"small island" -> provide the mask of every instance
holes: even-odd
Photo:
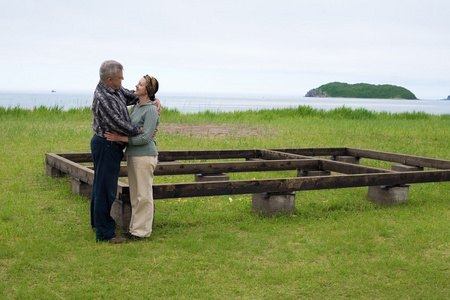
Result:
[[[368,84],[366,83],[351,84],[336,82],[332,82],[311,90],[304,97],[331,97],[354,98],[363,98],[386,99],[417,99],[415,95],[410,91],[402,87],[387,84],[379,85]]]

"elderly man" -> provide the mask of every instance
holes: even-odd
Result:
[[[111,131],[130,136],[135,136],[141,133],[142,129],[132,124],[129,116],[127,106],[135,104],[139,99],[133,92],[122,87],[123,73],[123,67],[120,63],[110,60],[102,63],[100,70],[100,80],[95,90],[92,107],[93,115],[93,129],[95,133],[91,141],[91,151],[93,159],[95,173],[91,201],[91,225],[96,231],[96,241],[108,241],[111,243],[121,243],[127,240],[115,234],[116,224],[110,213],[112,205],[116,197],[119,172],[125,144],[118,142],[109,142],[104,136],[104,132]],[[155,99],[154,103],[158,105],[158,111],[162,110],[159,100]]]

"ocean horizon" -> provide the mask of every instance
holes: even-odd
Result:
[[[300,106],[308,106],[315,109],[331,110],[336,108],[347,107],[354,109],[366,109],[370,111],[395,113],[410,112],[420,112],[437,115],[450,114],[450,101],[442,99],[418,100],[390,99],[344,98],[318,98],[298,96],[272,95],[267,96],[240,94],[227,94],[159,93],[158,96],[164,108],[175,109],[182,113],[194,113],[207,111],[218,112],[225,112],[270,109],[293,108]],[[76,108],[91,107],[93,92],[77,92],[67,93],[51,92],[45,93],[39,92],[35,93],[31,92],[27,93],[0,92],[0,107],[30,109],[38,107],[58,107],[65,110]]]

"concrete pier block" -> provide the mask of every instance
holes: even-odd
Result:
[[[117,225],[122,232],[128,232],[131,219],[131,202],[127,199],[122,199],[116,198],[111,208],[111,213],[110,211],[111,216],[116,222]]]
[[[331,158],[329,159],[342,162],[355,164],[359,164],[360,159],[359,157],[349,156],[331,156]]]
[[[195,182],[215,181],[227,181],[229,180],[229,176],[225,174],[209,174],[205,175],[201,174],[195,174]]]
[[[424,169],[423,167],[415,166],[405,165],[401,164],[399,165],[392,165],[391,169],[395,171],[404,172],[419,171],[423,171]]]
[[[403,185],[401,186],[369,186],[368,191],[368,196],[369,200],[375,203],[389,205],[405,203],[408,201],[409,193],[409,185]]]
[[[297,177],[312,176],[327,176],[331,175],[331,172],[328,170],[298,170],[297,173]]]
[[[71,181],[72,191],[74,193],[76,193],[89,199],[91,199],[92,191],[92,185],[89,184],[79,180],[80,179],[74,178],[73,177]]]
[[[46,173],[48,176],[55,177],[62,177],[66,175],[58,169],[49,165],[46,165]]]
[[[286,213],[290,213],[295,211],[295,192],[289,193],[261,193],[252,195],[252,209],[257,212],[262,212],[268,215],[270,215],[282,212]]]

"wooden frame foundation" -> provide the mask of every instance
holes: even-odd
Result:
[[[250,172],[295,170],[299,171],[318,170],[326,171],[324,176],[303,176],[289,178],[194,182],[166,184],[154,184],[153,189],[154,199],[160,199],[240,194],[271,193],[289,193],[294,191],[345,188],[369,186],[396,186],[417,183],[450,181],[450,161],[385,152],[352,148],[305,148],[301,149],[265,149],[243,150],[207,150],[185,151],[160,151],[158,164],[154,176],[189,174],[202,176],[240,172]],[[51,176],[69,175],[84,184],[93,185],[94,173],[91,153],[66,153],[62,154],[46,153],[46,173]],[[413,166],[415,171],[402,171],[364,166],[359,162],[365,159],[385,161],[406,166]],[[118,192],[118,199],[123,195],[128,197],[129,189],[127,184],[119,181]],[[334,160],[337,157],[350,157],[354,157],[358,164]],[[127,177],[127,171],[126,166],[121,166],[120,177]],[[214,162],[196,162],[196,161],[214,160]]]
[[[252,209],[269,214],[280,212],[292,212],[295,208],[295,191],[359,187],[368,186],[368,198],[375,203],[392,204],[406,202],[410,190],[405,184],[450,181],[450,161],[400,154],[352,148],[306,148],[304,149],[264,149],[248,150],[160,151],[158,164],[154,172],[154,176],[177,175],[193,175],[192,183],[153,184],[153,196],[155,200],[160,199],[241,194],[252,194]],[[46,173],[50,176],[61,176],[68,175],[72,177],[72,191],[86,197],[90,198],[94,176],[93,163],[91,153],[46,153]],[[127,231],[131,213],[131,206],[129,200],[129,185],[119,180],[117,196],[111,214],[122,229]],[[267,179],[230,180],[228,174],[239,172],[264,172],[296,170],[295,176],[289,178]],[[392,163],[389,169],[370,167],[361,163],[368,159]],[[127,177],[127,166],[122,164],[119,177]]]

